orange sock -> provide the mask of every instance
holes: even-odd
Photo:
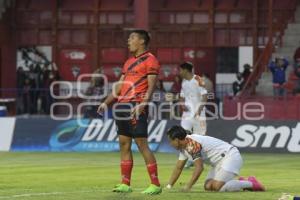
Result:
[[[122,180],[122,184],[130,185],[131,175],[132,170],[133,166],[133,161],[131,160],[124,160],[122,161],[121,162],[121,170]]]
[[[151,163],[153,164],[149,164],[148,163],[147,168],[151,181],[151,183],[157,186],[160,186],[160,183],[158,178],[157,165],[156,163]]]

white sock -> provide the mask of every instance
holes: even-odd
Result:
[[[218,191],[223,192],[237,192],[243,189],[252,188],[252,183],[249,181],[232,180],[231,180],[227,182],[223,185],[223,187]]]

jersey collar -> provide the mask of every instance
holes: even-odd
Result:
[[[148,50],[143,53],[137,56],[134,56],[134,58],[138,58],[150,52]]]

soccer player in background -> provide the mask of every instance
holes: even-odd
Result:
[[[148,147],[147,136],[148,138],[147,127],[148,109],[147,104],[151,99],[157,81],[157,77],[159,73],[160,66],[155,56],[147,50],[150,39],[149,33],[144,30],[133,30],[129,36],[128,41],[128,49],[133,56],[126,61],[123,67],[122,74],[112,93],[106,99],[98,108],[98,113],[103,112],[107,106],[111,104],[117,96],[117,105],[114,110],[118,136],[121,156],[121,171],[122,181],[112,190],[115,192],[123,192],[125,193],[133,191],[130,186],[132,167],[133,169],[133,158],[131,148],[133,138],[145,161],[151,181],[150,186],[141,193],[148,194],[160,194],[162,191],[158,177],[158,172],[156,160],[154,155]]]
[[[207,176],[204,186],[205,190],[211,191],[232,192],[244,190],[259,191],[265,191],[264,187],[255,177],[251,176],[247,179],[242,177],[238,180],[233,179],[240,174],[239,173],[243,163],[242,158],[237,148],[226,142],[216,138],[195,134],[188,135],[190,132],[179,126],[174,126],[169,129],[167,133],[171,146],[180,151],[179,158],[166,188],[171,189],[178,179],[189,156],[193,157],[195,168],[190,180],[183,189],[185,191],[190,191],[192,187],[197,181],[203,170],[203,161],[212,167]]]
[[[206,135],[206,121],[205,104],[207,101],[207,91],[204,86],[204,79],[199,76],[194,74],[194,67],[192,63],[188,62],[184,62],[184,63],[180,65],[180,69],[179,74],[182,79],[182,83],[180,95],[180,101],[184,103],[182,116],[181,125],[184,129],[188,130],[193,133],[197,134]],[[192,167],[193,163],[191,157],[186,164],[186,168]]]

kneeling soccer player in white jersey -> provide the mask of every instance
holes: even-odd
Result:
[[[189,156],[193,157],[195,168],[190,180],[184,187],[183,191],[189,191],[199,178],[203,170],[203,163],[209,164],[212,167],[207,176],[204,186],[205,190],[211,191],[230,192],[245,190],[256,191],[265,191],[264,187],[253,175],[247,178],[240,177],[239,180],[234,179],[238,176],[243,163],[242,158],[238,149],[230,144],[217,138],[195,134],[188,134],[191,133],[180,126],[174,126],[169,129],[167,133],[171,146],[180,151],[179,158],[168,183],[166,187],[167,189],[171,189],[178,179]]]

